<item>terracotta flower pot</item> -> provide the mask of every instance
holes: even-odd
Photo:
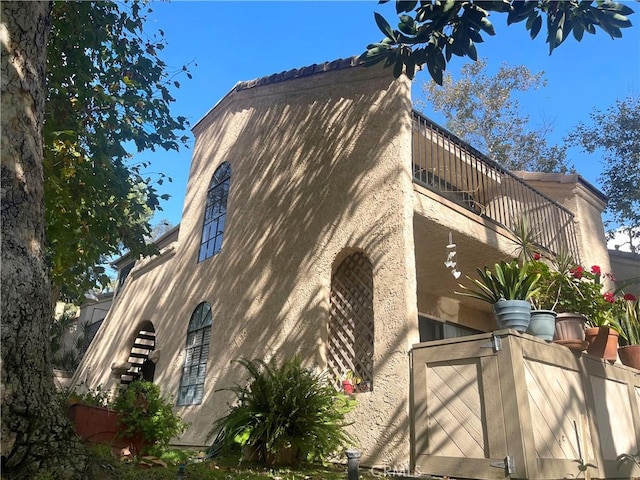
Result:
[[[588,342],[587,352],[592,355],[600,357],[608,361],[614,362],[617,358],[619,332],[616,331],[607,327],[593,327],[586,329],[585,334],[586,341]]]
[[[623,364],[640,370],[640,345],[627,345],[629,346],[618,347],[618,354],[620,359]]]
[[[118,435],[119,430],[118,419],[118,413],[107,408],[76,403],[69,408],[69,416],[72,421],[77,434],[85,441],[93,443],[100,443],[107,444],[119,447],[124,447],[128,445],[128,441],[121,439]]]

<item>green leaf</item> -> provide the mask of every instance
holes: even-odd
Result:
[[[629,19],[625,16],[618,13],[614,13],[610,15],[608,20],[610,24],[619,28],[627,28],[632,26],[632,25]]]
[[[519,22],[527,18],[533,13],[535,8],[537,5],[537,1],[520,1],[512,3],[512,8],[509,12],[507,20],[508,25]]]
[[[376,12],[374,12],[375,21],[378,27],[382,32],[384,34],[391,40],[395,42],[396,40],[396,36],[393,30],[384,17]]]
[[[454,0],[446,0],[443,5],[441,10],[443,14],[445,14],[451,11],[457,2]]]
[[[575,39],[579,42],[582,40],[584,32],[584,28],[581,23],[577,22],[576,22],[573,27],[573,35]]]
[[[369,67],[377,64],[389,58],[389,55],[393,52],[387,48],[383,49],[379,47],[375,47],[372,49],[364,52],[360,55],[359,60],[363,62],[365,67]]]
[[[511,2],[507,0],[498,0],[496,1],[482,1],[482,5],[486,10],[499,12],[503,13],[510,12],[512,8],[511,6]]]
[[[395,63],[399,55],[397,49],[395,49],[390,51],[386,57],[385,65],[383,66],[388,67]]]
[[[394,78],[399,78],[403,72],[404,64],[403,60],[401,56],[399,56],[396,60],[394,65],[393,72]]]
[[[415,20],[411,16],[407,15],[400,15],[400,21],[398,25],[399,30],[407,35],[415,35],[416,33]]]
[[[399,14],[405,12],[410,12],[415,8],[417,4],[417,0],[397,0],[396,3],[396,10],[397,14]]]
[[[470,40],[471,43],[470,44],[468,50],[468,55],[472,60],[477,61],[478,57],[476,48],[473,42]]]
[[[415,74],[416,63],[415,62],[411,56],[406,60],[405,67],[405,73],[409,79],[413,79]]]
[[[479,32],[471,28],[470,27],[467,31],[468,36],[473,42],[478,43],[483,43],[484,41]]]
[[[535,39],[540,31],[541,30],[542,22],[542,18],[541,16],[537,16],[532,23],[532,25],[530,31],[530,35],[531,39]]]
[[[635,11],[623,3],[616,3],[617,9],[617,13],[621,14],[626,16],[635,13]]]
[[[421,22],[426,22],[439,14],[440,12],[435,10],[431,4],[428,4],[421,7],[416,10],[416,21]]]
[[[480,21],[480,28],[490,35],[493,36],[495,35],[495,30],[492,24],[487,17],[483,17]]]
[[[427,68],[432,78],[438,85],[442,86],[443,82],[443,69],[440,65],[433,61],[427,63]]]

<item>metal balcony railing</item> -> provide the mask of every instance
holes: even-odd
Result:
[[[413,110],[413,172],[414,182],[455,202],[473,212],[512,230],[522,218],[526,217],[536,233],[539,245],[552,253],[568,252],[579,262],[574,226],[574,215],[561,205],[543,194],[454,135]]]

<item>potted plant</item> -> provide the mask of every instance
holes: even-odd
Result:
[[[555,310],[558,298],[556,289],[552,287],[556,284],[550,280],[551,272],[547,264],[540,261],[541,257],[540,253],[534,253],[529,261],[529,268],[530,272],[540,275],[537,287],[530,299],[532,308],[531,315],[531,320],[527,332],[528,333],[548,341],[553,341],[556,327],[556,318],[557,314]]]
[[[617,292],[603,292],[602,275],[600,266],[594,265],[588,270],[578,264],[570,268],[569,285],[573,287],[572,296],[564,300],[586,317],[585,339],[587,343],[587,352],[610,361],[615,361],[617,357],[619,330],[618,319],[622,319],[623,309],[621,302],[617,301]],[[614,280],[611,274],[604,274],[604,277]]]
[[[618,348],[619,357],[622,363],[633,368],[640,369],[640,305],[639,300],[630,294],[625,294],[622,299],[625,308],[624,314],[619,324],[619,328],[620,336],[624,344]]]
[[[588,344],[587,352],[591,354],[612,362],[617,359],[617,353],[619,342],[619,326],[618,319],[621,319],[624,314],[621,303],[612,292],[606,292],[603,294],[596,294],[593,298],[593,305],[597,307],[587,318],[587,327],[585,331],[585,338]]]
[[[118,438],[118,413],[109,408],[109,394],[99,386],[94,389],[89,389],[83,383],[75,387],[68,387],[62,390],[58,394],[60,400],[67,408],[67,413],[73,424],[76,432],[84,441],[92,443],[106,444],[117,447],[125,447],[127,442],[121,442]]]
[[[532,314],[533,318],[541,317],[547,320],[545,337],[573,349],[582,350],[586,349],[585,334],[586,317],[578,312],[580,308],[571,270],[574,263],[569,255],[561,254],[548,261],[543,261],[540,253],[535,253],[532,258],[530,264],[530,270],[540,275],[537,291],[532,296],[531,301],[533,309]],[[550,322],[553,316],[553,323]]]
[[[494,265],[493,271],[487,267],[477,270],[480,279],[466,278],[473,283],[473,287],[459,286],[464,290],[456,294],[472,297],[484,301],[493,305],[493,309],[497,324],[499,328],[511,328],[521,332],[526,332],[530,321],[531,307],[529,300],[537,291],[536,285],[540,278],[540,274],[529,271],[529,262],[523,262],[521,266],[516,259],[509,263],[502,261]]]
[[[353,441],[344,428],[349,424],[345,416],[355,408],[355,400],[337,391],[327,372],[318,372],[304,367],[297,356],[279,363],[273,359],[269,361],[242,359],[238,361],[250,374],[245,386],[237,385],[226,390],[232,391],[236,398],[227,415],[215,421],[209,436],[216,438],[212,449],[221,452],[238,445],[245,451],[251,451],[254,455],[253,460],[259,460],[269,465],[318,460],[322,462]]]
[[[135,381],[128,385],[126,389],[120,393],[113,405],[114,410],[119,413],[119,436],[130,443],[130,450],[133,455],[139,455],[149,448],[155,445],[166,447],[171,439],[185,431],[188,425],[182,422],[179,416],[173,412],[173,402],[164,399],[161,395],[159,387],[152,382],[142,381]]]
[[[345,394],[353,394],[359,386],[362,381],[361,377],[360,377],[351,370],[347,370],[343,376],[342,381],[343,390]]]
[[[547,261],[543,261],[538,253],[532,260],[530,269],[540,274],[539,288],[532,300],[533,305],[537,308],[556,312],[554,341],[571,349],[584,350],[587,346],[585,339],[585,326],[588,318],[583,314],[592,311],[590,303],[591,295],[584,296],[581,283],[584,269],[576,265],[573,259],[568,253],[561,253]]]
[[[619,321],[622,315],[621,303],[617,301],[616,292],[603,292],[603,276],[613,281],[611,274],[602,274],[600,266],[594,265],[589,269],[575,263],[569,255],[560,255],[552,261],[552,267],[548,267],[543,262],[537,261],[532,269],[541,273],[539,296],[543,302],[549,302],[555,297],[554,308],[558,313],[556,324],[556,341],[572,348],[582,349],[586,346],[580,343],[585,339],[587,352],[610,361],[615,361],[617,357]],[[584,325],[584,336],[582,336],[582,326],[578,326],[576,331],[575,323]],[[567,333],[571,333],[572,337],[567,337]]]

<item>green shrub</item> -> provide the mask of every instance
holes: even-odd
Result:
[[[173,412],[172,403],[162,398],[159,387],[151,382],[137,381],[131,383],[117,398],[113,404],[113,409],[119,413],[120,431],[119,435],[126,440],[137,441],[143,440],[149,446],[158,445],[162,447],[168,445],[170,439],[182,433],[188,425],[183,423],[178,415]]]
[[[107,407],[109,403],[109,391],[103,391],[100,385],[93,389],[87,389],[83,382],[76,386],[62,388],[57,394],[58,399],[63,406],[66,406],[73,403],[79,403],[87,405],[103,407]]]
[[[309,461],[324,460],[352,440],[344,430],[346,414],[355,408],[355,401],[338,391],[331,385],[326,373],[317,373],[303,367],[297,357],[277,365],[273,360],[267,363],[261,360],[251,361],[244,359],[238,361],[249,373],[248,385],[226,389],[235,393],[237,402],[228,414],[215,422],[211,435],[218,435],[212,449],[227,448],[237,444],[254,448],[259,454],[259,459],[267,463],[277,463],[282,453],[287,450],[297,452],[296,460]]]

